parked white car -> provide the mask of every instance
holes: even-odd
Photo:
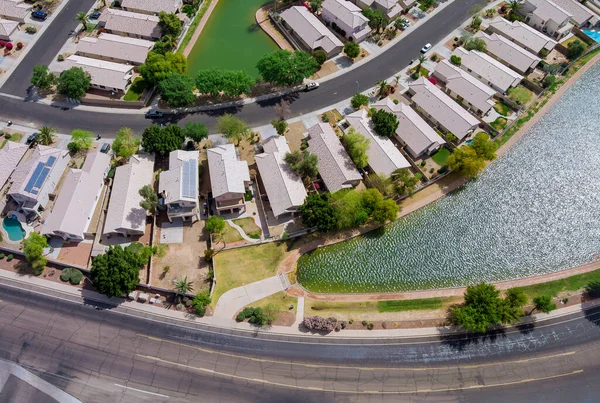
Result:
[[[421,50],[421,53],[425,53],[431,49],[432,45],[429,43],[425,44]]]

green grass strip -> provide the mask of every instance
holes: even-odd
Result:
[[[379,312],[397,312],[415,310],[424,310],[441,309],[448,298],[442,298],[437,297],[433,298],[420,299],[408,300],[379,301],[377,301],[377,308]]]
[[[212,2],[212,0],[204,0],[192,22],[189,28],[181,42],[179,47],[177,51],[178,53],[182,53],[190,41],[192,37],[202,18],[208,9]]]
[[[582,289],[592,281],[600,281],[600,269],[590,272],[576,275],[553,281],[527,286],[517,288],[523,291],[528,297],[532,299],[538,296],[544,295],[555,296],[561,292],[568,291],[577,291]]]

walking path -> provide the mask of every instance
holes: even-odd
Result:
[[[183,55],[187,58],[191,52],[197,40],[204,28],[209,18],[217,4],[219,0],[204,0],[207,1],[211,1],[211,3],[206,11],[202,17],[200,22],[198,26],[197,26],[191,39],[188,43],[183,51]]]
[[[269,278],[246,285],[229,290],[220,297],[216,305],[213,315],[214,318],[222,318],[232,320],[238,311],[249,304],[276,293],[284,290],[281,280],[277,275]]]
[[[248,237],[242,228],[238,225],[233,222],[233,220],[226,220],[229,225],[233,228],[237,230],[237,231],[240,235],[245,240],[252,243],[257,243],[261,241],[260,239],[255,239]]]

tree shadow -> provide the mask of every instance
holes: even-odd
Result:
[[[582,313],[583,311],[584,316],[589,322],[598,327],[600,327],[600,300],[595,300],[597,301],[597,305],[590,307],[582,308]]]
[[[482,345],[486,343],[493,344],[499,340],[506,338],[506,329],[502,328],[497,329],[484,333],[471,333],[449,334],[443,334],[440,338],[442,344],[448,346],[453,349],[458,351],[462,351],[468,347],[475,345]]]
[[[247,31],[249,33],[253,33],[261,30],[261,28],[258,23],[252,23],[252,24],[248,26]]]
[[[279,96],[275,96],[264,99],[257,100],[256,103],[259,107],[264,108],[273,108],[279,104],[283,100],[288,102],[291,106],[294,102],[300,98],[300,94],[296,92]]]

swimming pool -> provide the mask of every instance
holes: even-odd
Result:
[[[17,218],[13,216],[9,216],[7,215],[4,219],[2,225],[5,231],[8,235],[10,241],[16,242],[20,241],[24,238],[25,234],[21,224]]]
[[[584,33],[597,42],[600,43],[600,31],[584,30]]]

